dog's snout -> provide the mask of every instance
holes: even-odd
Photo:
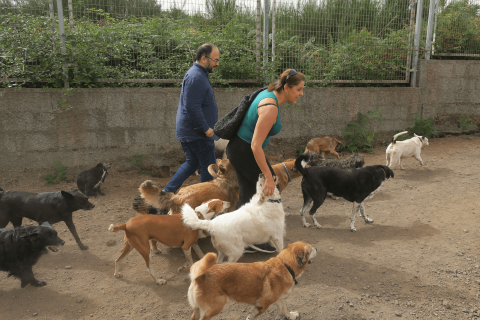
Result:
[[[58,240],[59,245],[63,246],[65,243],[65,241],[60,238],[58,238],[59,242]]]
[[[92,204],[91,205],[90,209],[92,209],[96,206],[93,204]]]

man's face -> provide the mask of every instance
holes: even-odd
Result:
[[[206,68],[209,73],[213,73],[215,70],[216,66],[220,65],[219,64],[219,62],[213,61],[216,60],[218,61],[220,58],[220,54],[218,48],[214,47],[212,50],[211,55],[210,53],[209,58],[205,57],[205,58],[207,61],[207,66]]]

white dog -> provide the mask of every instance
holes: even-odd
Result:
[[[420,155],[422,147],[429,145],[428,138],[421,136],[419,136],[414,133],[414,137],[407,140],[397,142],[396,139],[399,136],[408,133],[408,131],[404,131],[393,136],[392,142],[389,145],[386,150],[386,165],[392,169],[399,163],[401,170],[405,169],[401,163],[401,159],[405,158],[414,157],[419,161],[423,167],[423,161]]]
[[[194,230],[200,229],[206,231],[211,235],[212,243],[218,251],[217,263],[222,263],[226,255],[228,257],[228,262],[236,262],[242,255],[245,248],[258,243],[268,243],[275,247],[278,253],[283,249],[283,238],[285,231],[285,215],[281,201],[280,194],[277,187],[272,195],[268,196],[263,196],[263,190],[266,178],[261,173],[256,188],[256,192],[251,201],[235,211],[223,214],[212,220],[200,220],[195,212],[189,205],[185,204],[182,208],[183,221],[186,226]]]

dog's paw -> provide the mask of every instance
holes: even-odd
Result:
[[[310,225],[309,223],[303,223],[303,226],[307,228],[311,226]]]
[[[190,266],[191,265],[187,264],[183,266],[178,268],[177,272],[180,272],[186,269],[188,270],[190,267]]]
[[[38,280],[31,282],[32,285],[36,287],[42,287],[48,284],[44,281]]]
[[[374,221],[374,220],[368,217],[366,219],[365,217],[365,222],[368,223],[373,223]]]
[[[156,280],[157,284],[162,285],[167,283],[167,281],[163,279],[158,279]]]
[[[287,316],[288,319],[293,320],[299,319],[300,315],[297,311],[292,311],[289,316]]]
[[[119,273],[114,273],[114,276],[117,278],[122,278],[123,276],[123,274]]]
[[[317,222],[314,223],[316,228],[321,228],[321,225]]]
[[[88,248],[88,246],[82,244],[80,245],[79,243],[79,248],[82,250],[87,250]]]
[[[351,230],[351,232],[356,232],[356,228],[354,227],[352,227]]]

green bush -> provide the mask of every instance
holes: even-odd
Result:
[[[62,161],[58,161],[55,165],[54,168],[54,172],[52,173],[46,174],[44,177],[45,182],[50,186],[58,183],[64,179],[66,178],[66,174],[67,168],[60,162]]]
[[[459,122],[461,131],[462,130],[476,130],[478,129],[477,125],[471,123],[472,119],[462,114]]]
[[[434,124],[434,120],[433,116],[432,118],[425,119],[418,115],[415,115],[414,120],[414,124],[413,128],[410,129],[410,133],[412,134],[414,133],[418,135],[424,136],[428,138],[432,136],[437,136],[438,138],[438,132],[437,134],[438,129]]]
[[[381,111],[382,110],[378,109],[374,111],[368,111],[366,115],[358,112],[359,122],[351,123],[348,124],[345,129],[343,135],[344,142],[342,144],[346,151],[352,153],[361,152],[365,152],[374,153],[372,148],[372,144],[373,140],[377,134],[373,131],[369,130],[369,124],[375,121],[381,122]]]

